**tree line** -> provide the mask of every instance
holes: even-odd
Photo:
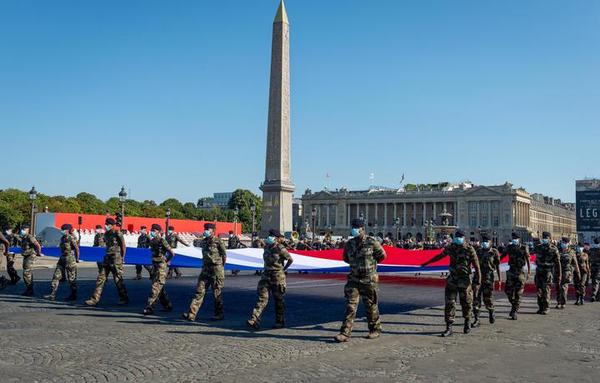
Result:
[[[160,203],[150,200],[139,201],[128,198],[125,203],[125,216],[133,216],[155,218],[164,218],[167,209],[171,209],[171,218],[176,219],[202,220],[209,221],[233,221],[235,217],[235,209],[238,209],[238,222],[242,223],[244,232],[250,232],[252,228],[252,205],[256,207],[255,221],[257,230],[259,230],[262,207],[262,200],[250,191],[243,189],[236,189],[226,208],[216,206],[209,208],[203,207],[205,199],[199,199],[196,203],[190,202],[181,203],[177,198],[169,198]],[[109,214],[113,215],[120,210],[120,202],[118,197],[112,197],[104,201],[90,193],[82,192],[73,197],[68,197],[59,195],[53,196],[38,193],[35,201],[36,211],[41,212],[45,211],[52,212],[88,214]],[[31,221],[31,203],[28,192],[12,188],[10,189],[0,190],[0,225],[1,229],[13,228]]]

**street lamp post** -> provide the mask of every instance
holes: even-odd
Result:
[[[234,210],[234,234],[237,235],[237,224],[238,220],[239,208],[236,206]]]
[[[313,207],[311,212],[312,222],[312,240],[314,243],[315,239],[316,223],[317,210],[316,207]]]
[[[398,217],[396,217],[394,221],[394,223],[396,230],[396,241],[399,241],[399,237],[400,223],[400,218]]]
[[[252,213],[252,238],[254,241],[254,238],[256,230],[255,226],[256,222],[255,220],[256,210],[256,205],[257,204],[253,203],[250,208]]]
[[[168,227],[170,226],[170,222],[171,210],[170,208],[167,208],[165,214],[165,233],[169,232],[168,231]]]
[[[124,225],[124,205],[126,200],[127,194],[123,185],[119,193],[118,194],[121,207],[121,229]]]
[[[38,193],[37,192],[35,188],[35,186],[33,186],[29,193],[29,197],[31,202],[31,225],[30,223],[31,228],[31,232],[34,236],[35,234],[35,211],[36,207],[35,202]]]

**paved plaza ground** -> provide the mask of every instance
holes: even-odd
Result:
[[[352,340],[345,344],[335,344],[332,339],[338,331],[344,310],[343,277],[338,275],[288,275],[287,329],[272,331],[273,311],[271,304],[265,314],[262,331],[249,332],[244,324],[255,302],[257,277],[248,273],[227,279],[224,292],[226,319],[221,322],[211,322],[213,298],[208,297],[196,323],[188,323],[179,319],[193,293],[198,270],[185,270],[185,278],[169,280],[167,288],[175,307],[174,312],[145,317],[141,314],[150,286],[148,279],[133,281],[133,268],[127,266],[127,285],[132,303],[126,307],[117,306],[117,295],[113,282],[109,283],[99,307],[87,308],[81,304],[93,290],[96,271],[95,267],[81,267],[80,272],[80,298],[76,304],[45,301],[39,297],[48,292],[52,269],[36,269],[36,298],[21,298],[22,284],[0,291],[0,382],[104,382],[121,381],[144,382],[315,382],[474,382],[487,381],[510,382],[597,382],[600,375],[600,302],[577,307],[570,305],[563,311],[553,310],[545,317],[535,315],[535,299],[529,294],[517,322],[506,320],[509,308],[502,293],[498,293],[498,320],[494,327],[485,322],[469,336],[462,335],[462,320],[458,321],[455,336],[441,339],[438,334],[443,330],[443,283],[438,279],[387,277],[381,285],[380,300],[384,334],[379,340],[364,340],[367,330],[362,307]],[[68,287],[64,284],[59,292],[59,299],[68,295]]]

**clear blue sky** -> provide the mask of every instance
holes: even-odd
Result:
[[[292,87],[292,175],[300,196],[306,187],[321,189],[329,172],[331,187],[366,188],[372,171],[377,185],[397,186],[403,172],[407,182],[472,181],[478,184],[500,184],[511,180],[516,186],[574,201],[574,179],[599,175],[598,144],[600,135],[600,1],[505,1],[287,0],[291,25]],[[4,175],[0,179],[0,187],[30,188],[33,183],[43,193],[72,195],[85,190],[104,198],[115,195],[123,183],[131,190],[133,198],[162,200],[168,196],[191,202],[202,196],[242,187],[257,191],[264,174],[271,26],[279,0],[159,1],[36,1],[6,0],[0,1],[0,126]]]

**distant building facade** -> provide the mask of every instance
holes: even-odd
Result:
[[[528,241],[546,231],[551,232],[555,238],[566,236],[576,239],[576,217],[574,205],[538,194],[531,194],[521,188],[515,188],[509,183],[493,186],[477,186],[470,183],[457,184],[442,183],[434,185],[412,185],[399,190],[386,188],[373,188],[361,191],[350,191],[346,189],[318,191],[314,193],[307,189],[302,198],[304,227],[312,228],[314,208],[314,224],[318,233],[330,232],[336,235],[348,235],[351,219],[362,216],[368,224],[367,231],[387,233],[398,233],[402,236],[410,235],[424,238],[428,225],[442,225],[440,214],[446,213],[448,226],[456,226],[478,238],[480,234],[486,233],[495,237],[498,242],[507,242],[513,231],[517,232]]]
[[[201,198],[198,202],[198,208],[210,210],[216,207],[223,208],[227,208],[230,201],[233,195],[233,192],[222,192],[218,193],[213,193],[213,197],[207,197]]]

